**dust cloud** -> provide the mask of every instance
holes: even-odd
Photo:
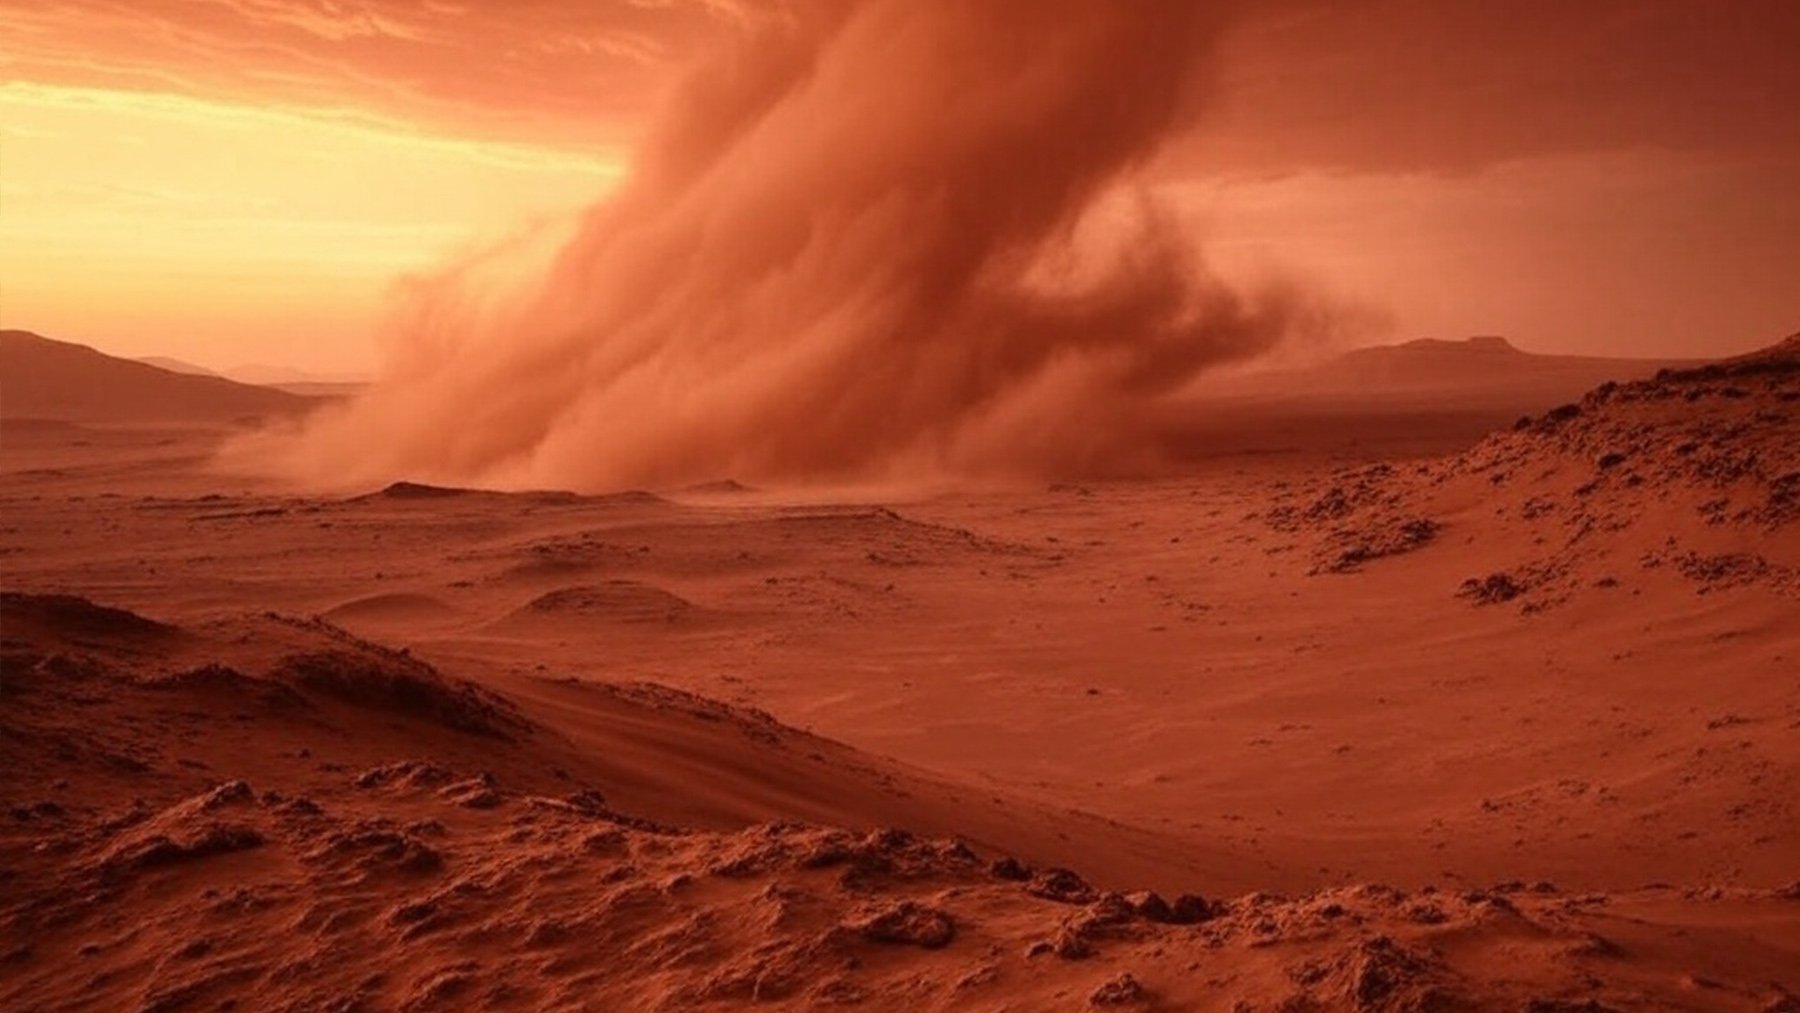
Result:
[[[661,487],[726,478],[768,482],[893,481],[919,477],[1071,475],[1146,465],[1146,410],[1203,370],[1254,355],[1296,330],[1317,326],[1324,310],[1294,287],[1241,292],[1208,271],[1195,239],[1158,203],[1143,176],[1150,159],[1203,110],[1217,41],[1233,16],[1227,6],[1179,1],[994,3],[799,3],[747,22],[729,43],[697,64],[658,115],[626,182],[559,234],[530,235],[414,282],[381,379],[356,401],[318,416],[300,433],[235,449],[310,483],[344,483],[403,478],[502,487]]]

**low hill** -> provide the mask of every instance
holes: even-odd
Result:
[[[1632,574],[1675,573],[1700,592],[1753,584],[1800,596],[1800,334],[1759,352],[1689,368],[1662,370],[1649,379],[1601,384],[1582,397],[1494,433],[1462,454],[1406,470],[1385,464],[1341,471],[1329,479],[1292,490],[1270,518],[1281,529],[1319,534],[1315,559],[1322,570],[1346,572],[1383,557],[1454,541],[1481,546],[1463,554],[1488,559],[1489,572],[1471,574],[1460,593],[1479,604],[1513,602],[1533,612],[1630,582]]]
[[[87,422],[202,422],[303,413],[319,403],[313,398],[215,377],[177,372],[139,361],[110,356],[83,345],[50,339],[27,331],[0,331],[0,417],[11,419],[35,418]]]

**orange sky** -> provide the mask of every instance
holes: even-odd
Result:
[[[168,354],[220,368],[261,361],[324,370],[367,368],[391,283],[465,248],[589,202],[627,172],[632,142],[666,84],[697,48],[772,5],[741,0],[529,0],[507,4],[469,0],[0,0],[0,322],[129,354]],[[1295,271],[1330,291],[1385,310],[1395,337],[1505,332],[1527,348],[1619,354],[1706,354],[1743,349],[1800,327],[1800,7],[1786,0],[1608,0],[1487,4],[1386,0],[1347,6],[1280,0],[1249,5],[1213,82],[1196,82],[1196,129],[1173,143],[1157,173],[1225,272]]]

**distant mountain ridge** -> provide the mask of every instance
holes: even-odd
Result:
[[[1500,336],[1477,336],[1459,341],[1425,338],[1392,345],[1354,349],[1315,371],[1351,384],[1424,388],[1482,385],[1526,379],[1539,380],[1564,379],[1583,388],[1610,379],[1619,380],[1654,374],[1658,369],[1692,365],[1698,360],[1618,358],[1593,356],[1540,354],[1523,351]]]
[[[241,383],[282,388],[303,385],[354,386],[366,384],[369,378],[366,374],[349,372],[317,373],[289,366],[262,364],[244,364],[216,372],[221,375]]]
[[[320,403],[317,399],[270,388],[240,383],[222,377],[181,372],[142,361],[111,356],[84,345],[55,340],[25,330],[0,330],[0,419],[50,419],[81,422],[216,422],[304,413]]]
[[[1400,398],[1466,401],[1472,405],[1568,400],[1603,382],[1647,378],[1662,369],[1696,366],[1704,360],[1633,358],[1540,354],[1522,350],[1501,336],[1485,335],[1459,340],[1424,338],[1388,345],[1357,348],[1310,366],[1249,375],[1220,383],[1218,393],[1299,399]]]
[[[184,360],[168,356],[153,355],[137,357],[132,360],[172,372],[190,375],[211,376],[221,376],[218,371]]]

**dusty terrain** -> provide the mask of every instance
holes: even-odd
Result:
[[[325,497],[218,471],[211,455],[242,422],[239,391],[183,419],[19,411],[11,366],[0,406],[0,633],[0,1006],[11,1009],[689,1008],[763,1001],[780,1008],[1446,1009],[1800,1009],[1800,350],[1793,341],[1758,358],[1660,375],[1637,363],[1577,401],[1604,363],[1519,368],[1478,399],[1471,370],[1410,360],[1298,393],[1244,390],[1172,414],[1167,437],[1182,465],[1161,478],[985,489],[758,490],[733,484],[598,496],[468,491],[409,483]]]

